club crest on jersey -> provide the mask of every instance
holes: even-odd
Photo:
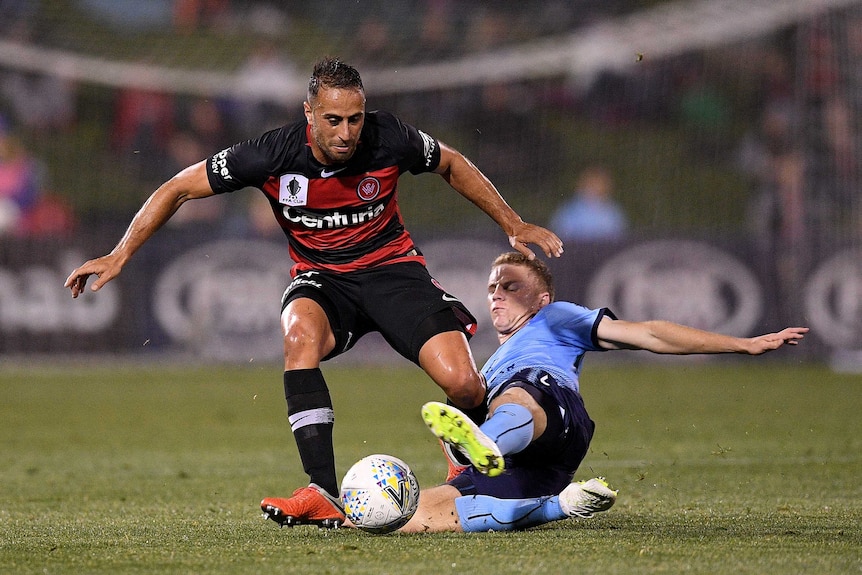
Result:
[[[359,198],[365,201],[370,201],[376,198],[379,194],[381,185],[378,179],[374,177],[366,177],[360,181],[357,187],[357,194]]]
[[[293,206],[303,206],[307,204],[308,182],[308,178],[300,174],[288,173],[280,176],[279,181],[279,203],[284,205]]]

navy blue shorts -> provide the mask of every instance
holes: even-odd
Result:
[[[520,499],[558,494],[571,482],[578,467],[586,455],[595,429],[595,423],[589,417],[580,394],[570,389],[560,386],[552,376],[543,370],[531,369],[518,372],[499,388],[500,392],[514,385],[525,388],[536,399],[548,415],[548,427],[544,434],[522,451],[505,457],[505,471],[499,476],[491,478],[470,467],[449,482],[463,495],[485,495],[506,499]],[[492,397],[498,393],[492,392]]]
[[[416,262],[402,262],[354,272],[338,273],[321,270],[300,272],[293,280],[282,297],[282,311],[290,301],[300,298],[310,298],[319,304],[326,313],[336,340],[335,348],[325,359],[330,359],[347,351],[365,334],[376,331],[401,355],[418,365],[419,351],[426,341],[437,334],[449,331],[462,331],[469,339],[476,331],[476,319],[458,299],[445,291],[431,276],[425,266]]]

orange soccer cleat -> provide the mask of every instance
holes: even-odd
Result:
[[[271,519],[281,526],[292,527],[296,525],[316,525],[320,528],[338,528],[345,522],[345,515],[340,502],[316,484],[312,483],[308,486],[297,489],[290,498],[266,498],[261,501],[261,508],[266,519]]]

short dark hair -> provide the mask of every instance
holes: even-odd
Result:
[[[555,294],[553,278],[550,270],[546,264],[537,258],[531,260],[519,252],[508,252],[500,255],[493,262],[491,267],[495,267],[506,264],[523,266],[529,269],[533,276],[539,280],[541,289],[549,293],[549,298],[551,302],[555,301]]]
[[[364,92],[361,76],[355,68],[334,57],[325,57],[316,63],[309,81],[307,97],[309,101],[317,96],[321,88],[339,88],[356,89]]]

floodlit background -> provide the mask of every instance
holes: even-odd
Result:
[[[74,303],[59,287],[72,267],[111,248],[138,207],[157,185],[181,169],[229,145],[300,117],[307,78],[316,58],[336,54],[362,72],[370,109],[384,108],[462,151],[482,169],[523,217],[565,235],[567,218],[558,214],[580,187],[600,190],[616,207],[574,220],[573,229],[591,235],[567,237],[567,255],[554,265],[562,295],[592,306],[607,305],[631,320],[657,316],[741,335],[803,323],[814,328],[802,358],[827,359],[842,369],[862,366],[862,212],[860,163],[862,91],[862,2],[857,0],[525,1],[504,3],[445,0],[384,1],[122,0],[0,0],[0,350],[7,353],[110,352],[178,352],[241,359],[278,356],[277,305],[290,262],[254,191],[187,205],[109,290]],[[433,176],[402,177],[400,200],[407,224],[447,288],[463,298],[480,318],[486,264],[507,245],[494,224]],[[492,343],[482,332],[476,342],[480,357]]]

